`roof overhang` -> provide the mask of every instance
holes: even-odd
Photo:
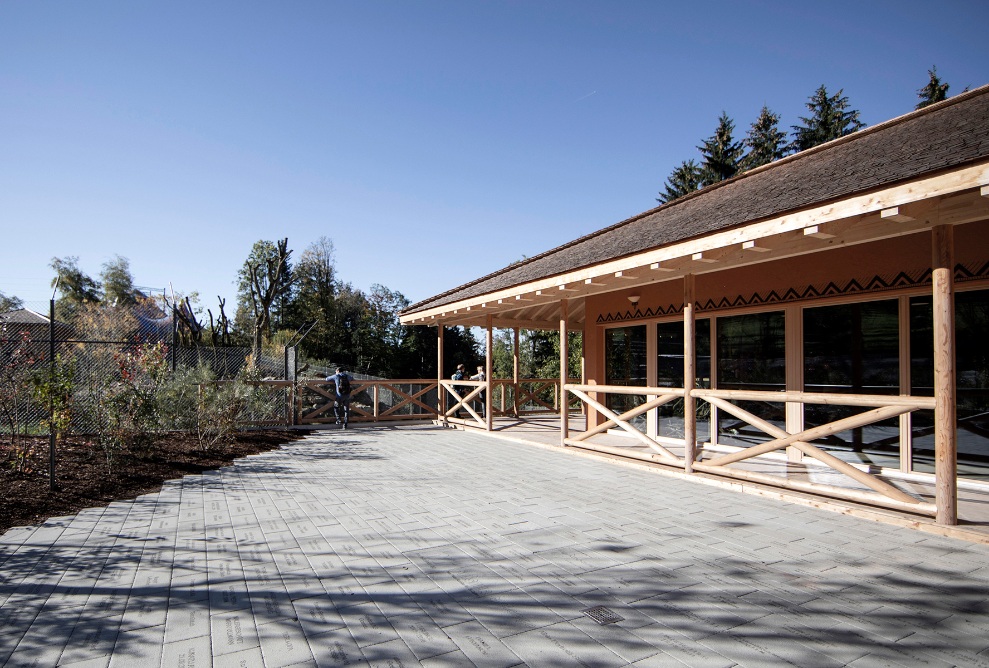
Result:
[[[711,272],[922,232],[936,225],[956,225],[989,218],[989,162],[984,161],[848,197],[819,204],[592,265],[506,288],[401,314],[400,321],[406,325],[455,325],[505,328],[554,329],[559,327],[562,300],[568,300],[568,327],[579,328],[583,325],[585,297]]]

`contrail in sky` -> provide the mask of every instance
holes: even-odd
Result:
[[[574,101],[575,102],[581,101],[590,97],[595,94],[596,94],[597,91],[595,90],[579,98]]]

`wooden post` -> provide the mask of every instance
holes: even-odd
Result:
[[[445,405],[445,394],[442,382],[444,378],[443,372],[444,354],[444,332],[445,326],[441,323],[437,325],[438,340],[437,338],[437,408],[438,416],[442,421],[445,427],[447,425]]]
[[[957,481],[956,400],[954,290],[953,282],[954,258],[953,227],[941,224],[932,230],[934,366],[935,423],[935,449],[936,523],[947,525],[956,525],[958,520],[957,509]]]
[[[567,392],[564,387],[568,380],[568,360],[569,356],[567,330],[568,308],[568,299],[562,299],[560,304],[560,386],[559,396],[561,423],[561,437],[560,446],[566,446],[566,440],[569,436],[569,417]]]
[[[686,473],[691,473],[696,452],[696,420],[695,399],[691,393],[695,384],[696,335],[694,305],[695,276],[687,273],[684,277],[684,299],[683,312],[684,334],[684,435],[685,443],[684,460]]]
[[[516,326],[513,330],[513,412],[516,419],[519,417],[519,405],[518,401],[519,389],[519,382],[520,360],[519,354],[520,346],[520,329]]]
[[[804,392],[803,335],[803,314],[802,307],[798,305],[790,305],[785,308],[785,386],[787,391],[798,392]],[[786,430],[791,433],[798,433],[804,430],[804,404],[800,402],[786,402],[785,407],[785,420]],[[796,446],[790,446],[785,450],[788,462],[798,463],[802,461],[803,454]]]
[[[379,407],[380,385],[375,382],[372,387],[373,415],[375,421],[377,421],[379,414]]]
[[[486,430],[490,432],[493,426],[493,397],[492,388],[493,366],[493,316],[489,314],[487,317],[486,328],[486,352],[485,381],[486,385],[484,403]]]

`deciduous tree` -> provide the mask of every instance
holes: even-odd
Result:
[[[60,296],[56,304],[56,316],[67,319],[72,317],[80,305],[88,303],[96,303],[102,300],[101,284],[93,279],[78,267],[78,256],[68,256],[63,258],[52,258],[50,266],[56,273],[56,278],[52,279],[52,287],[57,286]]]

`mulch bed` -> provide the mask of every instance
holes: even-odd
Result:
[[[13,527],[39,523],[51,517],[73,514],[85,508],[104,506],[115,500],[132,499],[140,495],[158,491],[164,481],[225,466],[238,458],[275,449],[286,443],[303,438],[304,432],[276,430],[239,432],[231,444],[216,446],[205,453],[194,436],[179,434],[168,435],[147,452],[126,452],[121,454],[112,471],[108,472],[103,451],[95,444],[83,438],[71,437],[58,444],[56,462],[56,491],[51,492],[48,474],[48,439],[20,439],[19,445],[32,444],[31,472],[21,473],[13,471],[9,440],[4,436],[0,444],[0,534]]]

